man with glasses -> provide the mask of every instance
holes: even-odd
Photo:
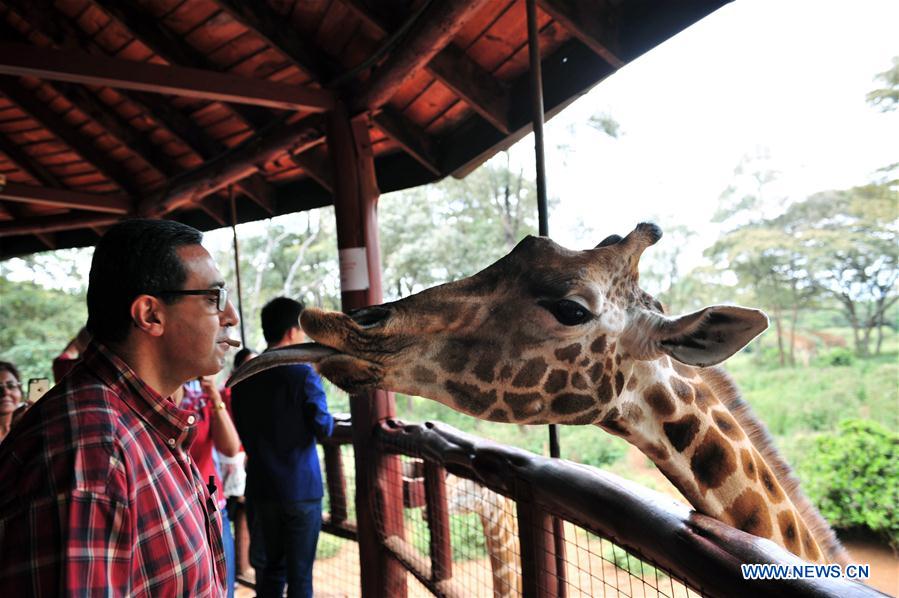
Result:
[[[187,452],[195,433],[196,417],[172,403],[171,395],[187,380],[218,373],[232,344],[228,329],[239,322],[215,262],[201,245],[202,233],[186,225],[161,220],[130,220],[109,228],[94,251],[87,294],[88,330],[94,338],[73,370],[25,414],[0,447],[0,583],[5,595],[221,596],[226,588],[220,517],[215,501]]]

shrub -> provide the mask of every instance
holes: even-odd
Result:
[[[817,505],[823,515],[834,527],[843,529],[866,528],[884,537],[895,547],[899,546],[899,435],[874,421],[846,420],[840,423],[838,435],[819,435],[812,444],[813,452],[801,463],[799,471],[810,499]]]
[[[844,347],[834,347],[818,356],[818,360],[821,365],[830,366],[851,366],[855,361],[855,356],[851,349]]]

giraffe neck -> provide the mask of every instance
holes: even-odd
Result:
[[[666,357],[660,360],[662,367],[653,367],[637,362],[625,376],[630,379],[610,412],[600,425],[612,433],[622,436],[648,456],[697,511],[757,536],[769,539],[809,562],[824,562],[837,545],[828,526],[799,492],[780,458],[760,439],[765,434],[748,413],[730,380],[720,372],[676,366]]]
[[[507,498],[495,494],[478,502],[477,512],[482,524],[487,551],[490,559],[493,582],[493,590],[494,598],[503,598],[521,595],[521,577],[519,569],[516,565],[519,561],[517,538],[517,523],[513,514],[515,510],[514,503]]]

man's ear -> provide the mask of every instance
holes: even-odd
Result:
[[[139,329],[145,332],[151,336],[157,337],[162,335],[164,331],[165,315],[162,304],[158,298],[148,295],[139,295],[132,303],[130,312],[133,324]]]
[[[693,366],[704,367],[720,363],[747,345],[750,341],[767,328],[769,319],[761,311],[735,306],[714,306],[670,320],[654,313],[644,312],[643,317],[635,318],[622,338],[626,345],[638,358],[649,359],[658,354],[666,354],[682,363]]]

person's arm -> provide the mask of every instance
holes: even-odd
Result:
[[[323,387],[321,379],[315,371],[310,368],[304,383],[304,389],[306,397],[305,410],[317,438],[329,437],[333,431],[334,421],[332,415],[328,412],[327,403],[327,399]]]
[[[206,376],[200,379],[202,388],[209,398],[212,404],[211,409],[211,432],[214,446],[218,452],[228,457],[234,457],[239,452],[241,444],[239,437],[226,405],[218,389],[212,376]]]
[[[132,518],[127,505],[110,494],[75,490],[68,499],[68,521],[62,533],[63,545],[61,580],[64,590],[61,594],[83,596],[101,594],[122,596],[131,594],[133,544],[136,539],[131,528]]]

